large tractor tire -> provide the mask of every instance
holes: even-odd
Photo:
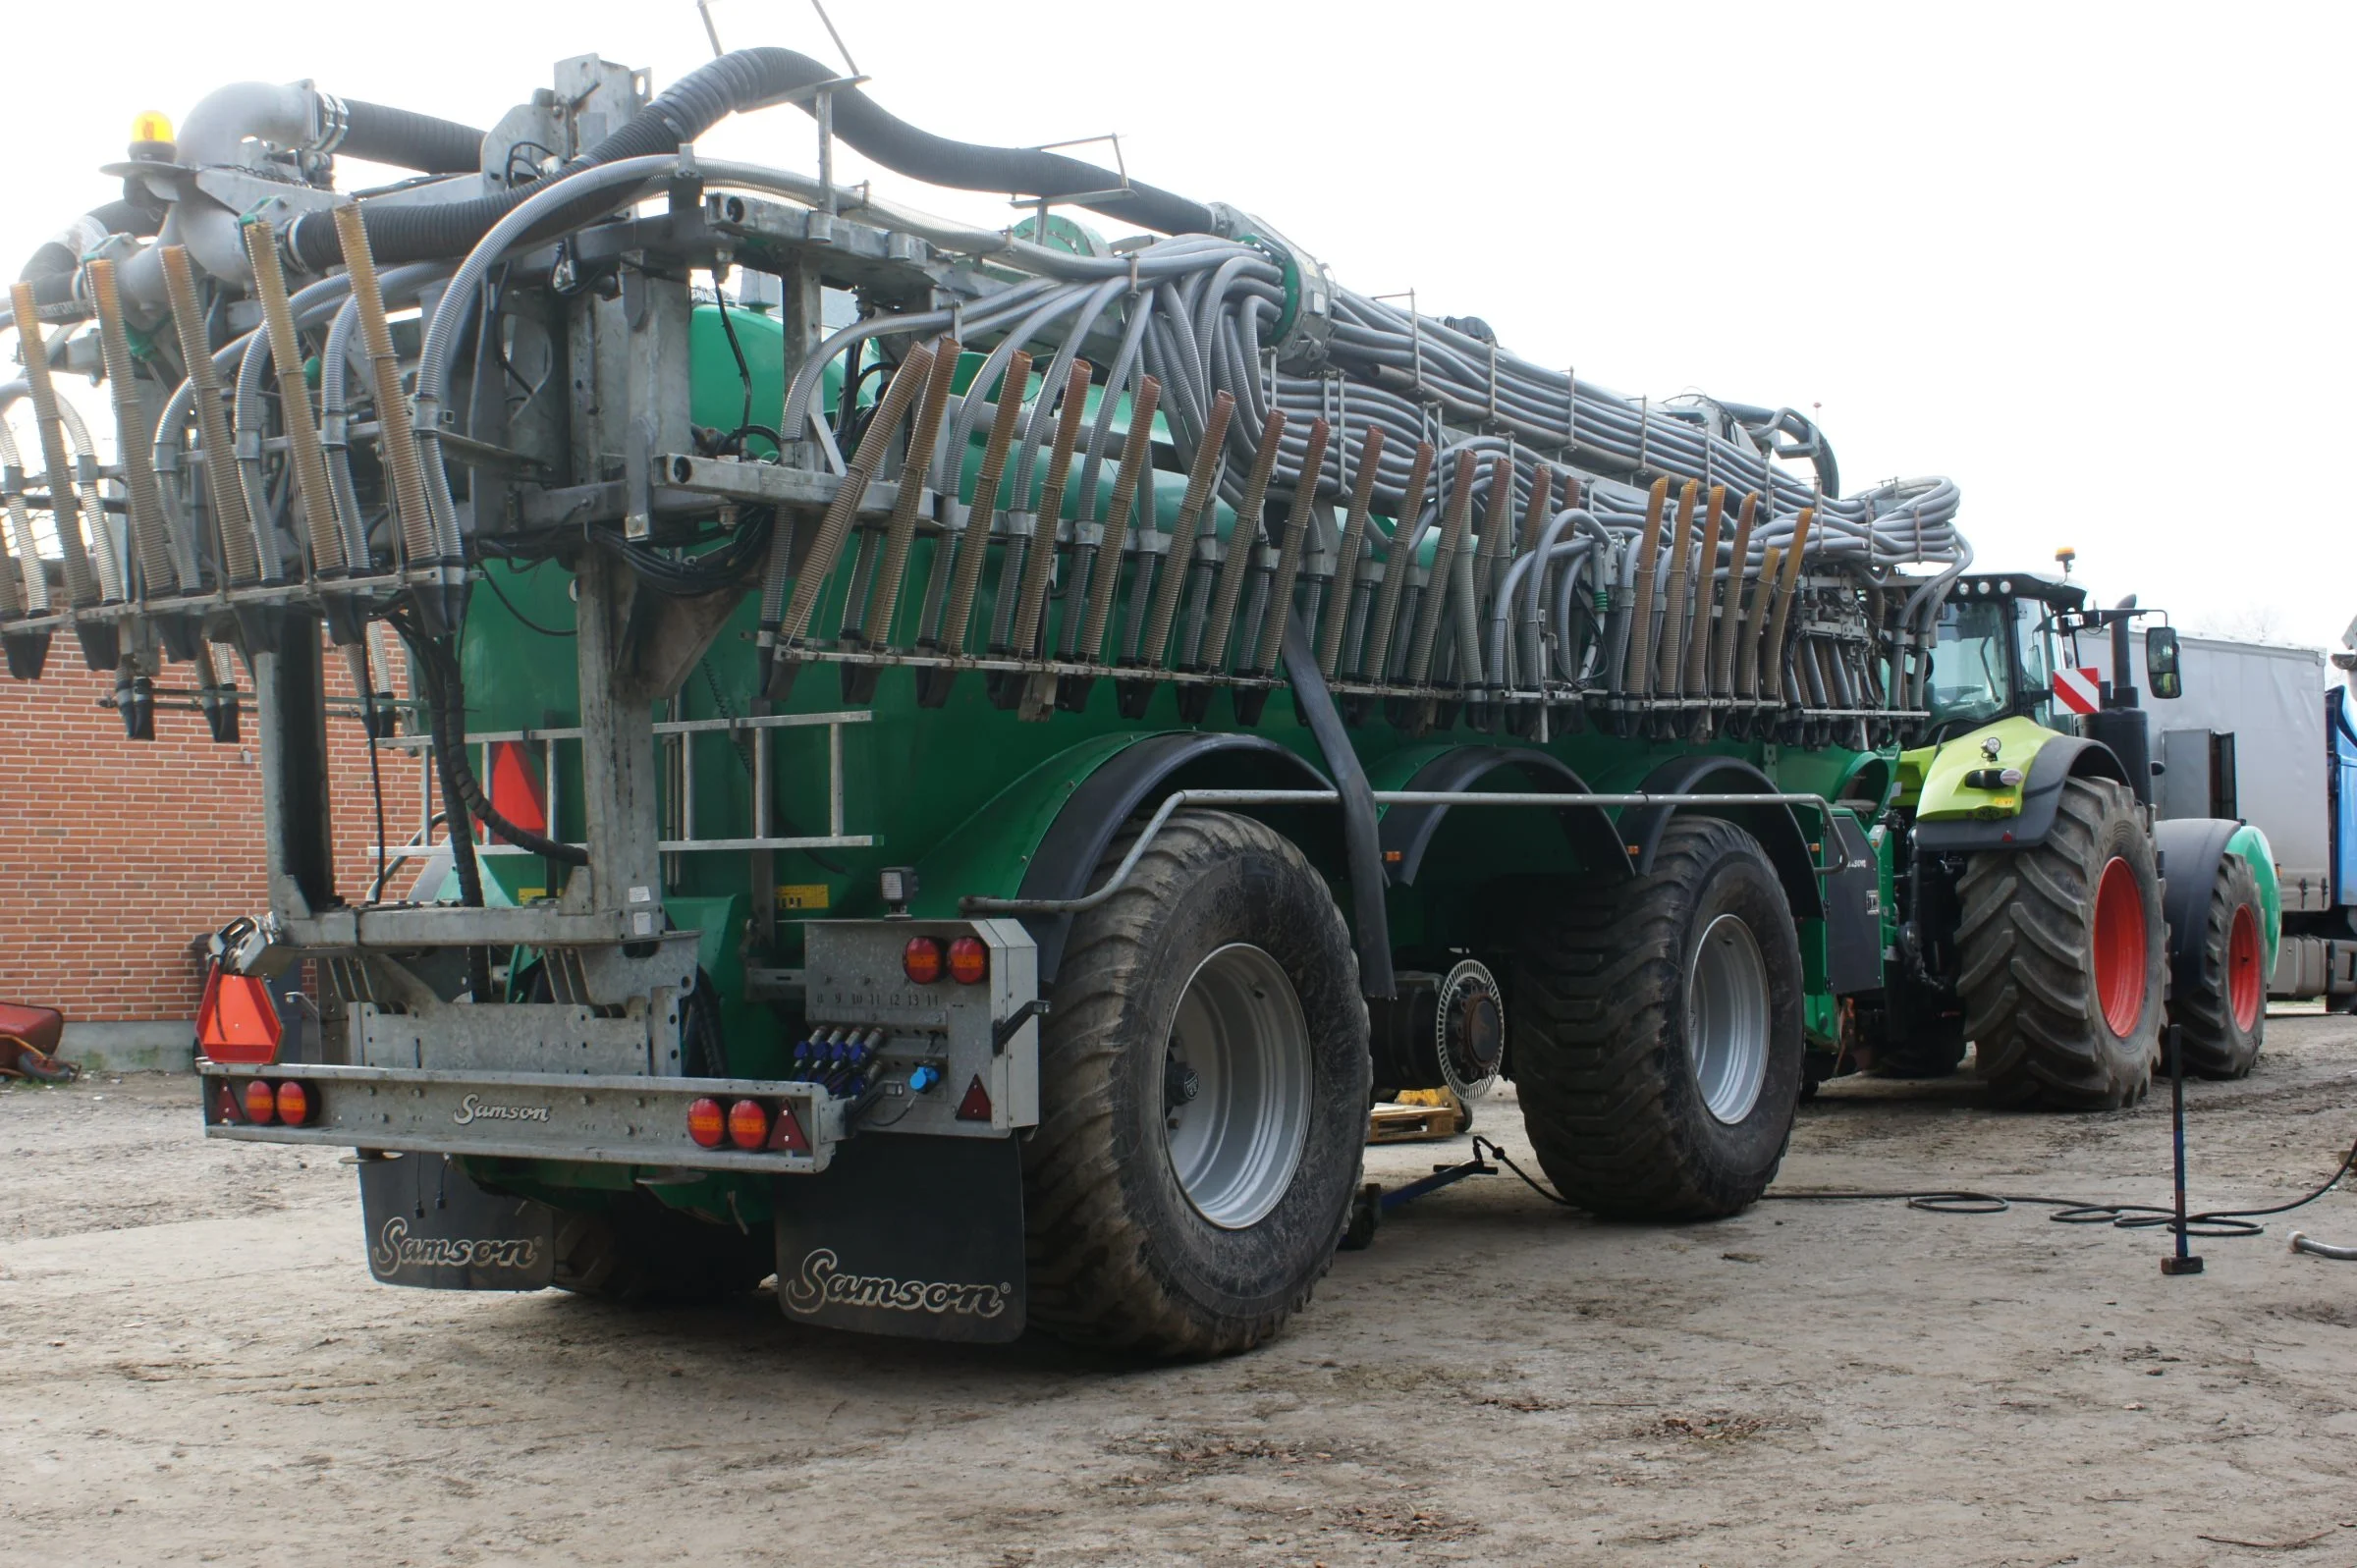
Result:
[[[2134,798],[2126,786],[2107,780],[2068,779],[2047,840],[2031,848],[1973,855],[1958,886],[1963,910],[1957,937],[1966,1034],[1977,1048],[1978,1070],[2000,1104],[2078,1110],[2108,1110],[2137,1102],[2149,1088],[2165,1006],[2165,935],[2154,850]]]
[[[647,1194],[630,1192],[602,1210],[560,1210],[556,1223],[554,1284],[567,1291],[610,1300],[654,1303],[706,1301],[750,1291],[774,1272],[774,1229],[766,1220],[745,1230],[719,1224],[674,1210]]]
[[[1261,823],[1225,813],[1179,812],[1166,824],[1120,892],[1074,921],[1040,1042],[1043,1119],[1024,1147],[1031,1320],[1069,1339],[1153,1356],[1209,1357],[1246,1350],[1275,1336],[1331,1265],[1361,1171],[1371,1075],[1367,1018],[1348,934],[1327,887],[1290,843]],[[1102,877],[1128,851],[1126,838],[1109,849]]]
[[[1784,892],[1757,840],[1727,821],[1674,819],[1665,831],[1650,874],[1617,885],[1584,887],[1537,913],[1518,964],[1510,1057],[1527,1131],[1542,1167],[1562,1197],[1602,1217],[1684,1221],[1732,1215],[1752,1204],[1776,1175],[1801,1093],[1803,1068],[1802,971],[1794,922]]]
[[[2241,854],[2222,854],[2205,909],[2206,918],[2197,964],[2181,968],[2168,1006],[2169,1019],[2180,1027],[2179,1048],[2182,1067],[2186,1074],[2215,1079],[2237,1079],[2247,1075],[2262,1050],[2268,978],[2264,935],[2266,916],[2255,875]]]

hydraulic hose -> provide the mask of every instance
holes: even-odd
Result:
[[[456,659],[441,639],[415,633],[413,627],[395,622],[418,659],[418,668],[424,679],[427,715],[443,788],[466,814],[481,822],[500,838],[535,854],[568,866],[587,865],[589,857],[584,849],[525,829],[505,818],[492,803],[466,761],[463,676]],[[464,817],[452,822],[451,835],[454,843],[465,832]]]

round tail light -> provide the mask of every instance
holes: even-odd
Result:
[[[727,1118],[719,1102],[709,1098],[699,1098],[690,1104],[687,1110],[687,1125],[690,1138],[699,1147],[712,1149],[719,1148],[727,1135]]]
[[[948,947],[948,965],[953,978],[959,983],[969,985],[981,983],[987,976],[989,968],[989,949],[981,940],[972,936],[963,936],[953,941]]]
[[[306,1088],[301,1082],[289,1080],[278,1085],[275,1098],[275,1108],[279,1121],[291,1126],[301,1126],[309,1121],[312,1108]]]
[[[277,1113],[277,1094],[274,1086],[265,1080],[255,1079],[247,1082],[244,1092],[244,1105],[246,1116],[249,1122],[266,1125],[275,1120]]]
[[[904,949],[904,971],[907,979],[918,985],[930,985],[939,982],[944,969],[943,946],[934,938],[920,936],[909,939]]]
[[[767,1142],[770,1129],[769,1115],[765,1107],[757,1101],[745,1099],[735,1102],[728,1112],[728,1133],[731,1141],[740,1150],[757,1151]]]

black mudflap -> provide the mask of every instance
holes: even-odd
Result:
[[[520,1291],[541,1289],[552,1283],[554,1211],[535,1201],[492,1194],[473,1183],[452,1158],[427,1153],[362,1160],[358,1164],[370,1272],[380,1283],[426,1288]]]
[[[1005,1342],[1020,1335],[1026,1319],[1024,1237],[1019,1148],[1014,1139],[870,1134],[840,1145],[827,1170],[818,1176],[787,1176],[776,1179],[778,1292],[782,1309],[790,1319],[866,1333],[955,1341]]]

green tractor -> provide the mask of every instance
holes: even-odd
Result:
[[[2162,1050],[2164,1024],[2177,1024],[2184,1071],[2223,1079],[2247,1074],[2263,1045],[2265,986],[2280,931],[2279,901],[2267,840],[2257,828],[2226,819],[2154,820],[2149,724],[2132,683],[2099,681],[2075,657],[2080,635],[2109,634],[2114,671],[2128,671],[2129,628],[2148,609],[2092,609],[2077,583],[2027,572],[1964,575],[1944,607],[1928,688],[1928,743],[1899,753],[1887,818],[1886,980],[1880,994],[1857,997],[1839,1048],[1810,1054],[1810,1083],[1857,1067],[1909,1078],[1951,1074],[1975,1044],[1978,1071],[2001,1104],[2100,1111],[2133,1103],[2145,1093]],[[2162,624],[2146,629],[2147,679],[2156,697],[2175,697],[2181,685],[2174,630]]]

